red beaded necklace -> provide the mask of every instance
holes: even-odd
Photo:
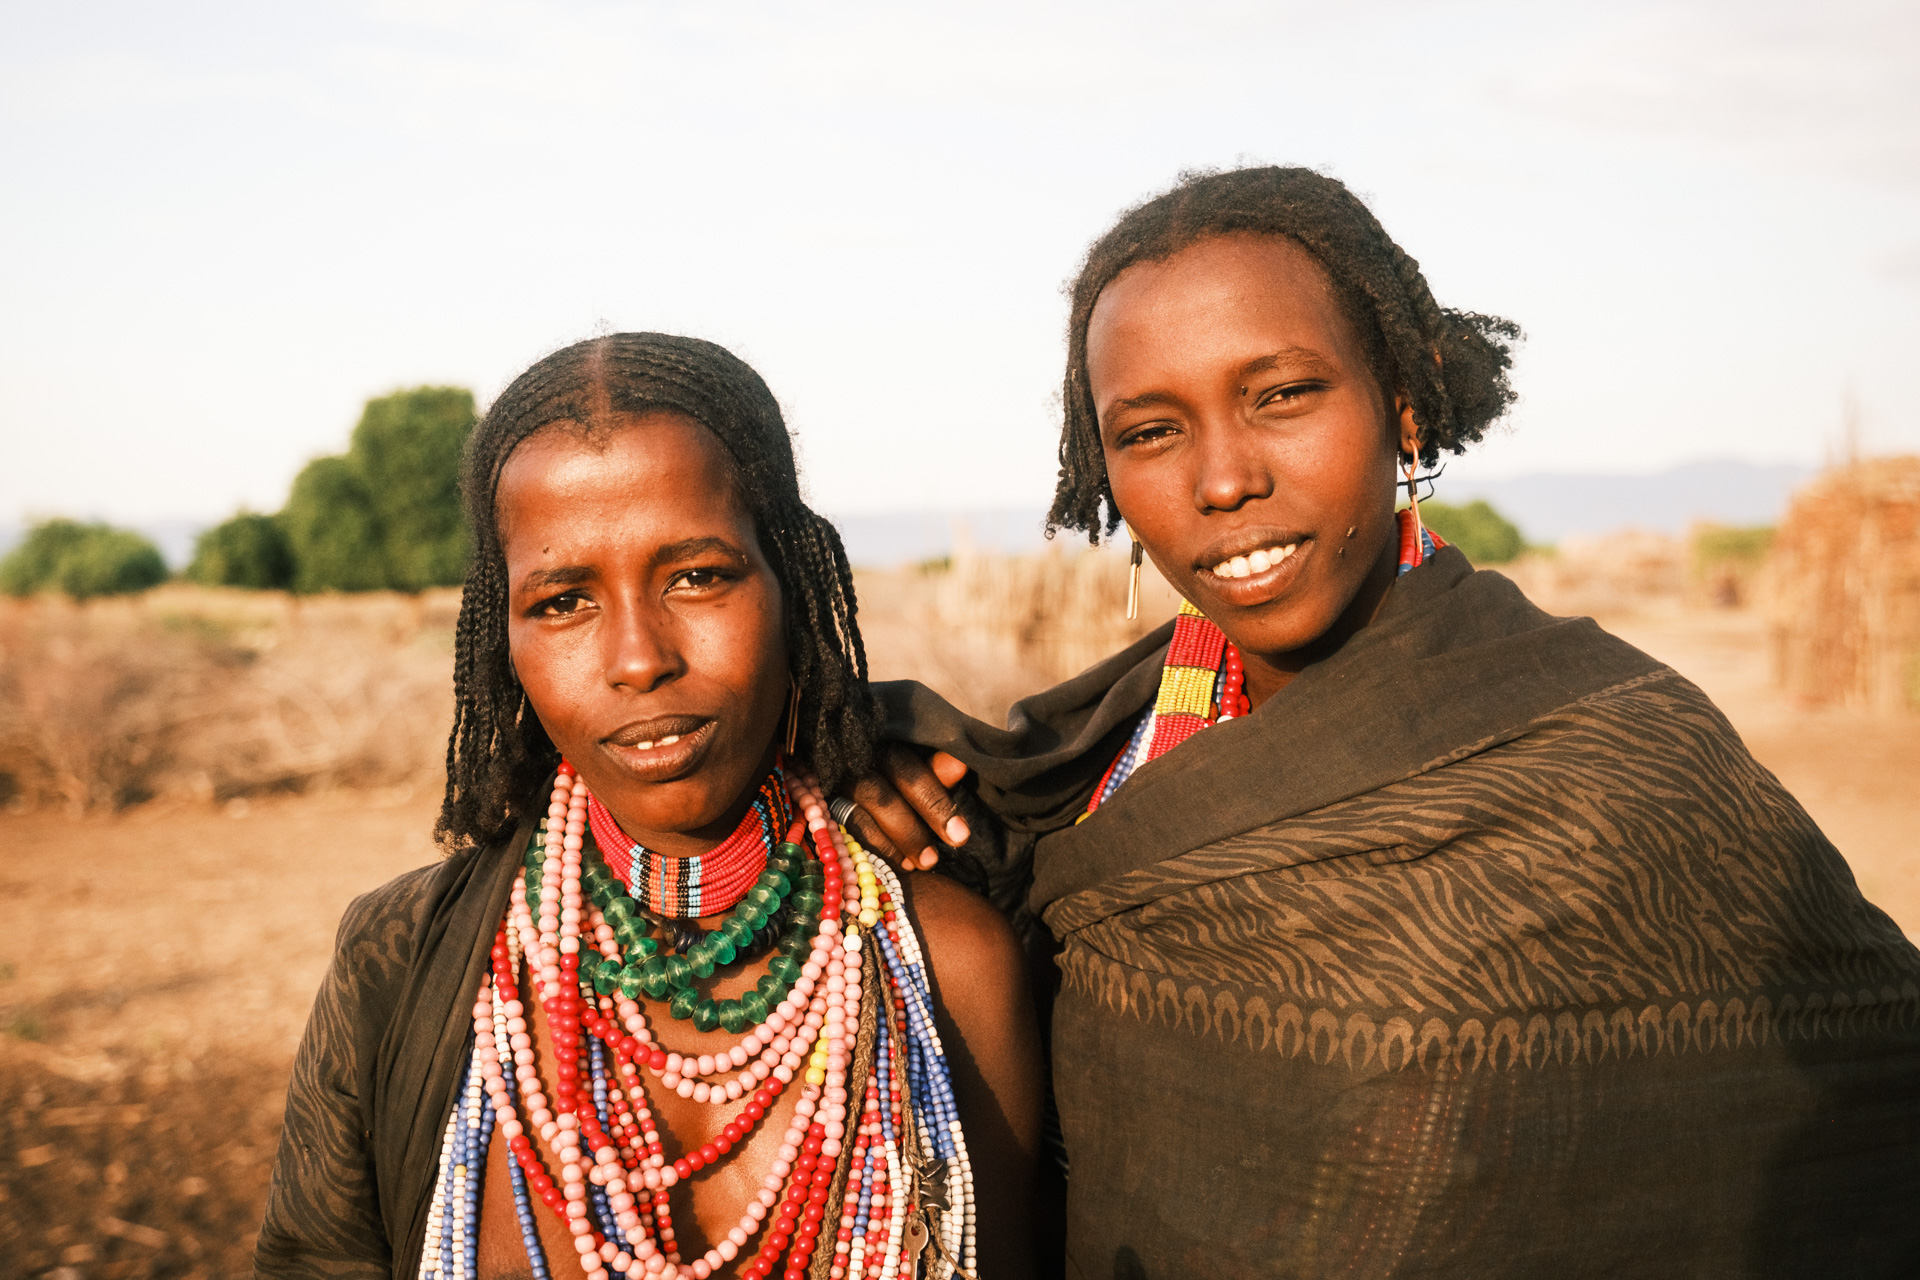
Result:
[[[683,858],[662,857],[626,835],[597,796],[588,805],[589,826],[608,868],[626,884],[635,900],[655,915],[680,919],[695,919],[729,912],[751,889],[765,869],[768,851],[794,821],[781,770],[777,767],[762,784],[755,799],[731,835],[709,853]]]

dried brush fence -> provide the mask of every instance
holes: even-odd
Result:
[[[962,545],[956,548],[949,568],[938,574],[934,587],[934,612],[939,623],[956,631],[971,647],[1027,669],[1048,683],[1060,681],[1100,661],[1171,618],[1181,600],[1149,563],[1143,566],[1139,618],[1130,622],[1125,616],[1129,565],[1126,556],[1111,550],[1053,548],[1045,554],[1013,557],[981,555]]]
[[[215,800],[328,786],[405,785],[436,778],[451,717],[451,646],[458,591],[313,597],[169,586],[142,595],[75,603],[59,597],[0,601],[0,799],[16,807],[52,803],[77,811],[119,808],[157,798]]]
[[[1773,542],[1768,589],[1777,674],[1788,691],[1809,701],[1878,710],[1920,708],[1920,457],[1908,456],[1864,461],[1826,472],[1797,494]]]

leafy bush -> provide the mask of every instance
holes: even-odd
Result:
[[[406,591],[461,583],[465,575],[468,551],[458,480],[462,450],[477,418],[471,391],[447,387],[422,387],[369,401],[353,434],[347,457],[367,491],[382,540],[387,586]]]
[[[421,387],[368,401],[346,455],[315,459],[297,477],[281,519],[294,559],[293,587],[299,591],[393,589],[411,591],[463,581],[468,553],[458,485],[460,454],[477,417],[471,392],[459,388]]]
[[[228,586],[258,589],[285,589],[293,584],[294,564],[290,543],[280,523],[272,516],[243,512],[202,533],[196,541],[194,554],[184,576],[191,581],[211,586]]]
[[[1693,568],[1696,575],[1704,575],[1720,565],[1732,564],[1744,567],[1756,567],[1764,561],[1774,541],[1775,531],[1774,526],[1751,526],[1743,527],[1702,524],[1695,527],[1691,535]]]
[[[332,456],[315,459],[298,474],[281,517],[294,557],[293,589],[300,592],[377,590],[388,585],[381,534],[372,499],[347,456]]]
[[[155,544],[139,534],[101,524],[53,518],[35,525],[17,548],[0,562],[0,590],[18,597],[53,588],[78,599],[140,591],[165,581],[169,573]]]
[[[1422,521],[1445,541],[1459,549],[1475,565],[1504,564],[1516,559],[1526,547],[1520,530],[1483,499],[1459,506],[1431,501],[1419,504]]]

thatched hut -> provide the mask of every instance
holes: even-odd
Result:
[[[1866,460],[1825,472],[1796,495],[1774,541],[1769,590],[1777,674],[1788,691],[1809,701],[1881,710],[1920,708],[1920,456]]]

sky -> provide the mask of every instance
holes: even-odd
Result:
[[[1298,162],[1335,174],[1361,193],[1451,306],[1509,316],[1525,328],[1513,418],[1457,475],[1648,472],[1707,457],[1816,465],[1836,447],[1848,396],[1870,451],[1920,451],[1920,420],[1905,400],[1920,339],[1920,7],[1901,3],[1181,3],[572,3],[0,3],[0,522],[57,513],[138,523],[277,509],[305,460],[341,449],[366,397],[421,383],[468,385],[484,404],[541,354],[597,332],[655,328],[724,342],[760,369],[788,411],[816,507],[839,514],[1043,505],[1053,484],[1067,279],[1116,214],[1195,168]]]

